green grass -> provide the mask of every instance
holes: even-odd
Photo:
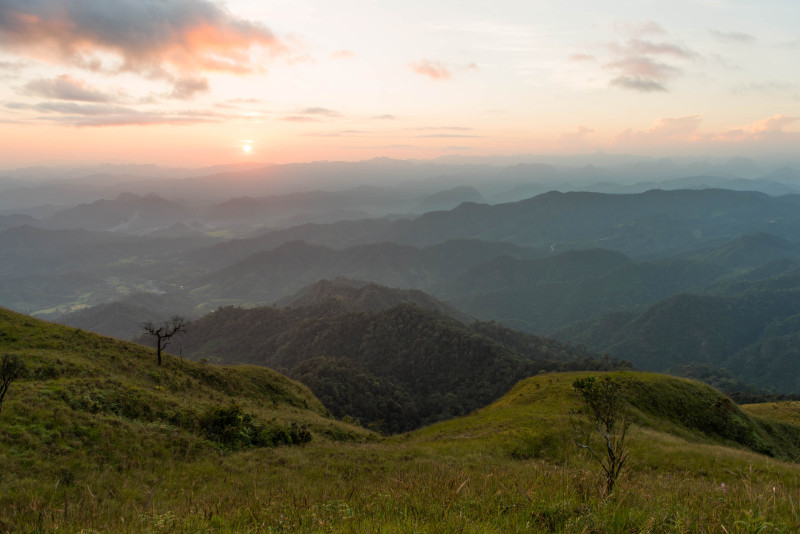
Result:
[[[800,401],[782,401],[784,402],[761,403],[757,404],[743,405],[742,409],[749,414],[775,421],[779,421],[800,426]]]
[[[29,368],[29,376],[12,385],[0,412],[0,532],[498,532],[795,532],[800,524],[800,482],[797,465],[748,450],[747,432],[729,433],[708,414],[721,396],[712,389],[691,381],[650,374],[620,373],[633,408],[630,465],[610,498],[601,498],[603,482],[596,466],[572,444],[569,410],[578,404],[570,383],[580,374],[544,374],[523,381],[495,403],[468,416],[386,439],[329,418],[323,406],[302,386],[268,370],[254,367],[218,367],[168,358],[160,369],[150,349],[0,311],[0,351],[23,356]],[[306,424],[314,436],[309,444],[229,451],[206,439],[187,421],[213,406],[227,406],[233,401],[264,424],[273,420]],[[766,414],[725,406],[727,419],[760,436],[778,458],[793,452],[779,437],[783,431],[800,435],[800,427],[768,418]]]

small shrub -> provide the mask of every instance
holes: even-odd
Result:
[[[281,445],[298,445],[311,442],[312,436],[307,426],[294,423],[288,426],[282,424],[274,420],[267,425],[258,423],[251,414],[246,413],[236,403],[226,407],[211,407],[200,417],[199,422],[200,429],[206,438],[229,450],[237,450],[253,447],[271,447]]]

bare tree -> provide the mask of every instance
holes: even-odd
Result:
[[[2,357],[2,361],[0,361],[0,407],[1,409],[3,400],[11,384],[23,374],[25,370],[25,366],[24,364],[17,355],[9,355],[7,354]]]
[[[573,420],[574,438],[578,447],[587,451],[600,465],[606,476],[606,495],[610,495],[614,488],[615,483],[626,463],[628,452],[626,437],[629,424],[625,416],[623,399],[619,382],[607,376],[599,380],[595,377],[578,378],[573,382],[573,386],[581,396],[583,406],[578,410],[573,410],[573,415],[578,415],[595,430],[601,439],[592,439],[593,433],[588,433]]]
[[[159,324],[155,324],[151,321],[142,322],[141,327],[145,334],[152,336],[156,339],[157,356],[158,360],[158,365],[162,366],[162,352],[170,343],[170,339],[174,336],[185,331],[185,324],[183,318],[177,315]]]

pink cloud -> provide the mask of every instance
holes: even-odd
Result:
[[[452,74],[442,63],[428,60],[424,60],[410,65],[411,69],[415,72],[420,75],[429,77],[434,80],[447,80],[452,78]]]
[[[353,59],[357,56],[354,51],[343,49],[342,50],[338,50],[331,53],[330,56],[333,59],[340,59],[342,60]]]

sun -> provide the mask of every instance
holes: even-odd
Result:
[[[250,144],[246,144],[242,146],[242,149],[245,154],[249,154],[252,150],[252,146]]]

